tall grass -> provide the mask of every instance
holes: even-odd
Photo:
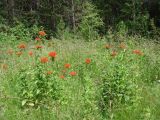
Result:
[[[42,50],[37,50],[33,47],[37,44],[33,41],[25,43],[26,47],[22,55],[18,57],[16,54],[20,49],[16,47],[22,42],[11,44],[3,43],[0,49],[1,53],[0,58],[1,67],[0,78],[0,119],[3,120],[106,120],[110,119],[115,120],[156,120],[160,119],[160,109],[159,111],[160,104],[159,100],[160,98],[159,91],[160,69],[159,44],[155,44],[154,42],[145,40],[136,36],[134,37],[126,37],[124,43],[125,47],[121,49],[120,43],[112,41],[110,43],[105,39],[92,42],[85,42],[82,40],[54,40],[44,42]],[[50,60],[48,53],[52,51],[56,51],[57,55],[54,61]],[[42,64],[39,59],[44,56],[47,56],[49,60],[46,64]],[[55,89],[51,95],[52,88],[48,89],[49,84],[53,84],[59,89]],[[140,50],[144,54],[134,54],[132,50]],[[63,66],[67,63],[71,64],[71,68],[66,68]],[[70,73],[71,71],[75,71],[76,75],[71,77]],[[55,93],[58,94],[57,99],[53,99],[52,97]],[[88,58],[92,61],[88,64],[84,61]],[[14,50],[12,55],[7,52],[10,49]],[[42,87],[37,87],[37,81],[41,83]],[[33,52],[33,56],[28,55],[29,50]],[[52,71],[51,75],[47,75],[48,71]],[[106,48],[106,45],[110,45],[112,48]],[[37,73],[41,78],[36,77]],[[42,82],[38,81],[42,78]],[[64,79],[59,76],[64,76]],[[27,85],[30,88],[26,88]]]

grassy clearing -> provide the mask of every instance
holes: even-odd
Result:
[[[110,119],[117,120],[160,120],[160,100],[159,102],[160,97],[159,92],[160,92],[158,80],[160,80],[160,58],[159,45],[152,42],[142,40],[142,38],[134,37],[128,37],[126,42],[124,42],[125,47],[120,47],[120,43],[114,42],[109,43],[105,40],[99,40],[92,42],[85,42],[78,40],[56,40],[48,41],[41,45],[43,46],[42,50],[35,49],[35,42],[25,43],[26,47],[24,51],[16,47],[21,43],[8,44],[6,43],[1,44],[0,49],[1,53],[0,58],[1,67],[0,78],[0,119],[3,120],[75,120],[106,120]],[[52,51],[56,51],[57,55],[53,62],[47,54]],[[43,64],[40,62],[40,58],[45,56],[49,58],[49,62]],[[140,50],[141,53],[134,54],[132,50]],[[65,68],[65,63],[68,63],[72,66],[69,68]],[[16,53],[20,51],[24,53],[18,57]],[[69,75],[72,71],[76,72],[75,76]],[[33,52],[33,57],[28,54],[29,50]],[[52,91],[53,87],[49,88],[50,84],[57,88]],[[86,59],[88,58],[92,61],[86,64]],[[13,54],[7,53],[11,49],[13,50]],[[107,49],[106,46],[110,45],[113,47]],[[39,88],[37,82],[42,83]],[[47,75],[49,70],[52,74]],[[140,40],[144,42],[135,42]],[[37,73],[40,77],[36,77]],[[30,88],[26,88],[27,85]],[[40,79],[44,82],[39,81]],[[63,74],[64,80],[62,77]]]

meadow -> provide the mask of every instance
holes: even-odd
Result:
[[[6,36],[5,40],[0,39],[0,67],[1,65],[0,74],[0,120],[160,120],[160,50],[160,45],[153,40],[149,40],[139,36],[123,36],[123,40],[119,41],[116,41],[112,38],[107,38],[106,36],[97,38],[97,40],[88,42],[74,38],[60,40],[52,37],[50,41],[45,38],[46,33],[43,31],[39,31],[36,38],[27,41],[15,40],[19,38],[9,38]],[[6,39],[16,39],[12,42]]]

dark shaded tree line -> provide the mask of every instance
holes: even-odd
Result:
[[[76,0],[78,1],[72,0],[66,0],[68,1],[62,0],[3,0],[0,5],[1,5],[0,9],[4,11],[1,11],[1,15],[7,19],[8,19],[8,22],[12,24],[14,19],[15,18],[20,20],[24,22],[28,22],[29,24],[33,24],[37,22],[41,24],[44,24],[48,26],[53,30],[55,30],[58,23],[60,19],[63,19],[65,23],[73,29],[76,25],[76,24],[79,20],[78,16],[81,15],[78,13],[81,13],[83,4],[86,1],[84,0],[80,0],[82,1]]]
[[[90,8],[86,8],[86,3],[88,3],[96,7],[93,7],[103,20],[104,24],[103,30],[108,28],[111,27],[116,27],[116,25],[122,21],[126,24],[131,31],[135,32],[137,31],[144,32],[149,29],[148,28],[150,19],[153,19],[156,26],[160,26],[160,1],[158,0],[1,0],[0,3],[0,12],[1,16],[8,20],[8,23],[13,24],[15,20],[17,20],[21,21],[29,26],[32,26],[33,24],[37,24],[45,26],[50,29],[54,31],[56,31],[60,20],[64,20],[65,26],[69,27],[70,29],[74,31],[79,25],[82,20],[84,15]],[[88,13],[88,17],[91,14],[93,13]],[[93,12],[95,11],[90,11]]]

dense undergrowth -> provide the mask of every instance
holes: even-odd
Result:
[[[0,119],[3,120],[70,120],[106,120],[110,119],[115,120],[156,120],[160,119],[160,101],[159,89],[160,71],[160,62],[159,44],[152,42],[152,41],[139,36],[128,36],[121,33],[114,34],[110,33],[106,36],[97,38],[96,40],[89,42],[84,41],[77,37],[69,38],[68,36],[61,40],[53,38],[49,40],[46,39],[46,34],[43,30],[38,32],[38,28],[34,27],[33,30],[22,29],[24,26],[20,26],[19,32],[15,29],[8,29],[8,32],[1,32],[0,45],[0,61],[1,67],[0,76]]]

